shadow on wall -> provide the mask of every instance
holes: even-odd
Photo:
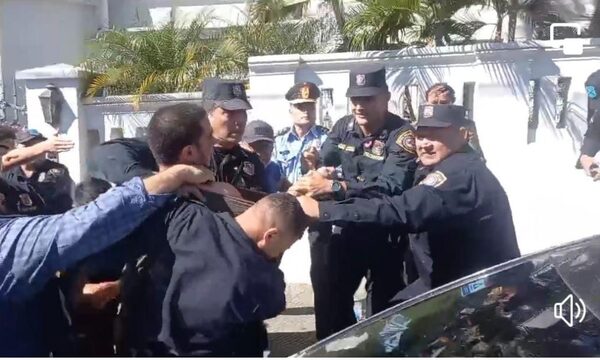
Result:
[[[323,81],[319,76],[310,66],[303,62],[301,62],[295,71],[294,76],[294,83],[305,82],[311,82],[315,84],[319,87],[323,85]],[[292,86],[293,84],[289,85]]]
[[[61,110],[60,121],[57,131],[61,134],[66,134],[73,124],[76,121],[77,117],[74,112],[70,105],[65,101],[63,101]]]

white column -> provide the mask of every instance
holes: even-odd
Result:
[[[83,110],[80,100],[80,80],[81,72],[79,68],[65,64],[59,64],[20,71],[16,73],[16,79],[25,81],[26,101],[28,117],[28,128],[36,129],[46,136],[50,136],[57,133],[63,134],[75,142],[75,147],[71,151],[59,154],[59,162],[68,167],[71,176],[75,182],[79,182],[86,174],[85,158],[87,126],[82,118]],[[64,100],[62,105],[61,118],[57,129],[45,122],[39,97],[50,83],[57,86],[63,94]]]

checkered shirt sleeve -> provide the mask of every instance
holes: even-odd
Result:
[[[0,298],[24,299],[35,294],[59,271],[71,266],[90,255],[98,252],[115,243],[130,233],[152,213],[168,201],[169,195],[148,195],[141,178],[134,179],[103,194],[90,204],[73,209],[63,214],[48,216],[24,217],[13,218],[7,221],[0,221]]]

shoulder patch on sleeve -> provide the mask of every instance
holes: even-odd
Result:
[[[406,130],[402,132],[401,132],[397,138],[396,140],[396,144],[402,148],[404,150],[412,154],[416,154],[416,148],[414,134],[412,130]]]
[[[424,178],[419,184],[420,185],[430,186],[433,187],[438,187],[445,183],[447,180],[446,176],[440,171],[436,171],[432,173],[431,173]]]

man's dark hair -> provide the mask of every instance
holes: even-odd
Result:
[[[186,146],[196,144],[203,133],[201,122],[206,116],[206,112],[202,107],[189,103],[183,103],[162,107],[155,112],[150,121],[147,132],[147,137],[149,146],[155,158],[159,164],[168,165],[173,165],[177,163],[180,153]]]
[[[13,139],[11,140],[16,140],[16,135],[17,131],[11,127],[4,125],[0,125],[0,141]]]
[[[310,220],[303,210],[297,199],[293,196],[287,193],[275,193],[267,196],[261,200],[270,211],[271,214],[276,217],[274,220],[282,228],[292,232],[292,234],[301,237],[308,225]]]
[[[95,178],[91,178],[78,184],[75,188],[74,193],[74,202],[75,206],[81,206],[89,203],[95,200],[97,197],[106,192],[111,188],[111,184],[107,181]]]
[[[441,82],[443,83],[437,83],[432,85],[426,92],[426,99],[428,99],[430,94],[433,92],[438,94],[438,97],[443,94],[447,96],[450,100],[452,104],[456,101],[455,92],[453,88],[449,85],[446,83]]]

